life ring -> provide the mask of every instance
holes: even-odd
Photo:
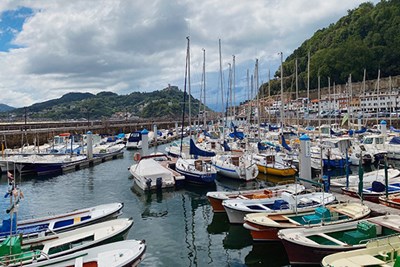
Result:
[[[140,153],[135,153],[134,156],[134,160],[136,161],[140,161],[141,157]]]

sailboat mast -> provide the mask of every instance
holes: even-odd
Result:
[[[321,112],[321,108],[320,104],[321,100],[320,83],[320,75],[318,70],[318,125],[320,129],[321,123],[321,115],[320,117]]]
[[[364,67],[363,80],[363,91],[362,98],[366,96],[366,70]],[[362,102],[360,97],[361,115],[361,118],[364,119],[364,107],[361,103]]]
[[[259,94],[260,96],[259,87],[258,70],[258,59],[256,59],[255,68],[255,86],[257,94],[257,121],[258,137],[261,138],[260,133],[260,114],[261,116],[259,101]]]
[[[299,99],[298,84],[298,60],[296,56],[295,63],[295,79],[296,95],[296,108],[297,128],[299,128],[299,108],[298,103]]]
[[[283,54],[284,53],[280,52],[281,58],[281,110],[280,114],[281,120],[281,131],[283,134],[283,117],[284,107],[283,90]]]
[[[309,126],[309,116],[310,110],[309,112],[310,98],[310,50],[308,53],[307,74],[307,126]]]
[[[190,69],[190,41],[189,37],[187,37],[188,43],[188,49],[187,54],[188,52],[188,98],[189,116],[189,133],[190,139],[192,139],[191,116],[191,92]]]
[[[331,90],[330,92],[331,88],[330,88],[331,86],[330,77],[328,77],[328,124],[331,125],[331,111],[332,107],[331,94]]]
[[[247,120],[248,124],[250,124],[251,108],[252,103],[250,97],[250,82],[249,73],[249,69],[247,69],[247,73],[246,77],[247,81],[248,100],[248,109]]]
[[[236,113],[236,106],[235,89],[235,55],[233,55],[233,61],[232,65],[233,77],[232,81],[233,85],[232,84],[233,96],[233,121],[235,121]]]
[[[189,46],[189,37],[186,37],[187,41],[187,49],[185,67],[185,71],[184,86],[184,90],[183,94],[184,98],[183,100],[182,117],[182,122],[181,133],[180,152],[180,158],[182,155],[183,137],[184,126],[185,118],[185,112],[186,96],[186,92],[188,73],[188,64]]]
[[[377,87],[377,107],[376,116],[377,124],[379,123],[378,112],[379,114],[380,104],[380,95],[379,97],[380,89],[380,68],[378,71]]]
[[[223,81],[222,65],[221,44],[221,39],[219,39],[219,55],[220,71],[220,82],[221,92],[222,108],[222,112],[224,112],[224,98]]]
[[[203,47],[202,51],[203,49],[203,121],[204,129],[206,129],[207,120],[206,119],[206,80],[205,65],[205,61],[206,59],[205,54],[205,50]]]

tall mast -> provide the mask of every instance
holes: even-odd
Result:
[[[332,108],[331,93],[331,84],[330,77],[328,77],[328,124],[331,125],[331,112]]]
[[[187,37],[188,43],[188,58],[187,56],[188,64],[188,98],[189,116],[189,131],[190,139],[192,139],[191,124],[191,88],[190,71],[190,40],[189,36]]]
[[[295,80],[296,86],[295,84],[296,90],[296,115],[297,123],[296,121],[297,127],[298,129],[299,127],[299,110],[298,103],[299,99],[298,84],[298,60],[296,56],[295,63]]]
[[[376,113],[377,125],[379,121],[378,115],[380,107],[380,97],[379,93],[380,89],[380,68],[378,71],[377,87],[377,109]]]
[[[281,69],[281,115],[280,113],[281,121],[281,131],[283,134],[283,116],[284,108],[283,91],[283,54],[284,53],[280,52],[281,58],[281,67],[280,65]]]
[[[255,68],[255,77],[254,75],[255,82],[255,87],[257,95],[257,121],[258,137],[261,138],[260,133],[260,117],[261,115],[259,101],[259,96],[260,94],[259,89],[258,64],[258,59],[256,59]]]
[[[187,41],[187,49],[186,56],[185,69],[184,88],[183,96],[184,96],[183,102],[182,115],[182,123],[181,134],[180,153],[180,157],[182,156],[183,140],[183,136],[185,117],[185,111],[186,97],[186,93],[188,74],[188,66],[189,48],[189,37],[186,37]]]
[[[320,83],[320,78],[319,69],[318,71],[318,125],[320,128],[321,124],[321,115],[320,117],[321,108],[320,104],[321,100]]]
[[[270,69],[268,69],[268,110],[269,108],[268,117],[268,122],[270,125],[271,121],[271,107],[270,103],[272,102],[270,102],[271,98],[270,100],[271,95],[270,88],[271,81],[270,76]]]
[[[310,98],[310,94],[309,89],[310,91],[310,50],[308,53],[307,74],[307,126],[309,126],[309,114]]]
[[[205,54],[205,50],[203,47],[203,78],[202,76],[203,82],[203,126],[205,130],[206,128],[207,121],[206,118],[206,80],[205,65],[205,61],[206,59]]]
[[[365,97],[366,95],[366,70],[364,67],[363,80],[363,95],[361,96]],[[361,104],[362,113],[363,119],[364,117],[364,108]]]
[[[232,88],[233,92],[233,119],[235,122],[236,110],[236,106],[235,89],[235,55],[233,55],[233,61],[232,65],[234,66],[232,66],[233,72],[233,84]]]
[[[219,39],[219,54],[220,70],[220,82],[221,92],[222,108],[222,112],[224,112],[224,98],[223,81],[222,64],[221,46],[221,39]]]
[[[248,109],[247,120],[248,124],[250,124],[250,120],[251,120],[250,116],[251,112],[251,105],[252,103],[250,99],[250,82],[249,73],[249,69],[247,69],[247,77],[246,75],[247,80],[247,84],[248,98]]]
[[[226,110],[227,109],[226,117],[230,116],[232,118],[232,70],[231,63],[228,63],[229,68],[228,69],[228,83],[227,98]],[[232,123],[232,119],[231,120]]]

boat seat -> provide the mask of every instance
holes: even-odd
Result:
[[[375,238],[376,236],[376,225],[368,222],[366,221],[362,221],[357,224],[357,229],[353,231],[351,231],[344,233],[343,238],[346,243],[353,245],[360,244],[361,241],[367,241],[368,239]]]

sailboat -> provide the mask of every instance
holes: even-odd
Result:
[[[210,152],[199,149],[194,143],[191,137],[191,125],[190,98],[191,94],[190,85],[190,40],[187,36],[187,47],[186,68],[185,75],[184,94],[182,122],[182,133],[183,133],[183,129],[185,112],[186,86],[188,83],[189,93],[188,91],[189,99],[189,121],[190,149],[189,154],[195,156],[196,158],[182,158],[182,150],[183,134],[181,136],[181,154],[177,161],[175,165],[175,170],[179,173],[185,176],[187,182],[201,185],[205,185],[214,184],[216,176],[216,169],[212,165],[210,160],[205,160],[197,158],[199,156],[206,157],[211,157],[215,156],[215,152]]]

